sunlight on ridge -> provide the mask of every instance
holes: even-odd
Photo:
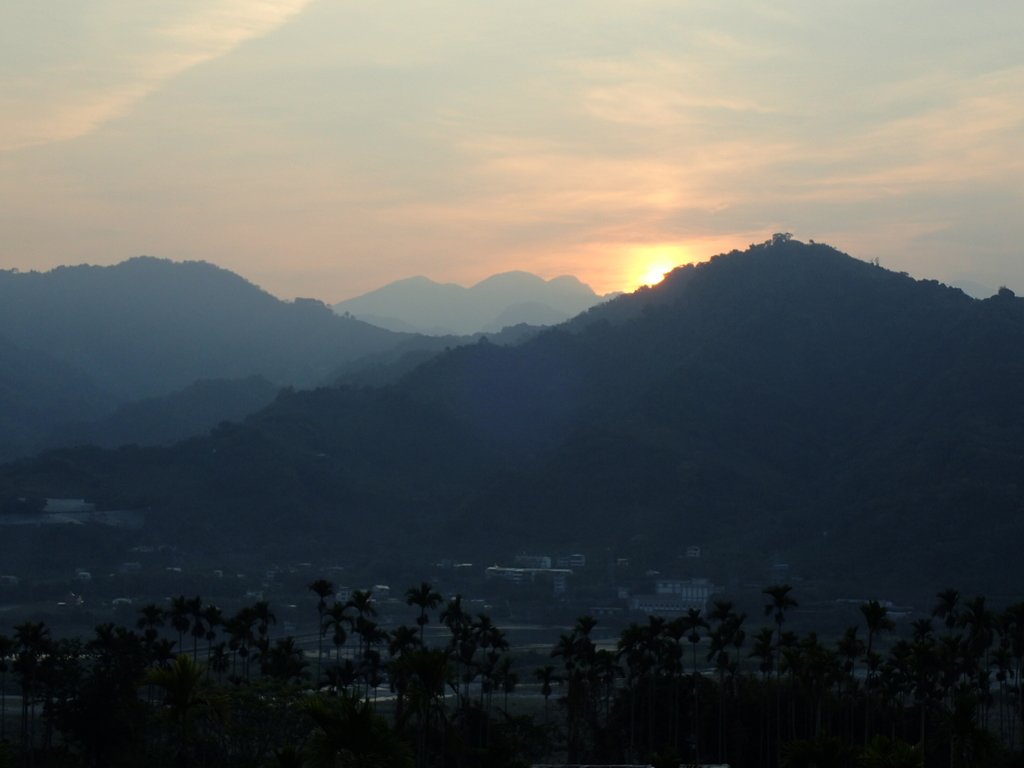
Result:
[[[631,259],[631,273],[636,275],[635,284],[628,289],[633,290],[644,285],[655,285],[663,280],[665,274],[677,266],[691,262],[692,258],[685,247],[677,244],[658,244],[651,246],[643,246],[633,249],[630,255]]]

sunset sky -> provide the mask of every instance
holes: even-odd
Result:
[[[415,274],[468,285],[496,272],[523,269],[547,277],[572,273],[600,292],[635,288],[649,274],[788,232],[921,277],[1024,288],[1024,5],[1020,0],[961,2],[947,0],[613,1],[364,0],[6,0],[0,22],[0,268],[43,269],[63,264],[113,264],[140,253],[179,260],[205,260],[235,271],[283,299],[309,295],[332,303]]]

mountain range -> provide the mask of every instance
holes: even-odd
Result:
[[[304,388],[339,381],[387,381],[445,347],[476,341],[476,337],[434,337],[392,332],[334,312],[314,299],[279,300],[235,274],[210,264],[138,257],[110,267],[85,266],[62,267],[44,273],[0,270],[0,461],[51,447],[84,443],[113,447],[127,443],[162,444],[205,432],[222,420],[239,420],[269,403],[280,387]],[[494,340],[518,339],[530,331],[522,327],[505,335],[492,333]]]
[[[578,551],[602,561],[613,554],[661,571],[706,576],[725,584],[764,583],[770,568],[782,562],[810,594],[926,599],[945,584],[998,596],[1020,594],[1024,580],[1015,549],[1024,532],[1024,406],[1018,392],[1024,376],[1024,302],[1005,289],[985,300],[854,259],[828,246],[777,238],[672,271],[661,284],[617,298],[511,347],[485,340],[440,352],[383,387],[345,386],[281,392],[266,409],[170,447],[108,451],[92,448],[62,449],[0,468],[0,499],[85,498],[105,508],[148,508],[148,536],[212,559],[243,549],[276,558],[327,558],[373,566],[454,558],[476,562],[506,562],[520,552]],[[706,553],[696,565],[684,559],[690,544]],[[18,558],[13,542],[0,555]]]
[[[480,332],[493,333],[506,327],[522,324],[545,326],[558,324],[617,294],[600,296],[573,276],[562,276],[547,280],[527,272],[513,271],[494,275],[468,288],[452,283],[441,284],[422,276],[400,280],[365,294],[334,304],[334,311],[392,331],[441,335],[466,335]]]

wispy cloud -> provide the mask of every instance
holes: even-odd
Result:
[[[9,150],[74,138],[85,134],[129,110],[131,106],[185,70],[228,53],[247,40],[270,33],[308,5],[313,0],[194,0],[178,4],[98,2],[77,18],[76,24],[53,31],[46,29],[20,29],[19,33],[35,39],[35,44],[49,48],[35,66],[5,60],[0,70],[0,150]]]

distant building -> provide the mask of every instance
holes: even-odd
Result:
[[[54,499],[48,498],[42,512],[51,513],[91,512],[95,510],[95,504],[91,503],[86,503],[84,499]]]
[[[561,556],[557,558],[557,566],[560,568],[570,568],[585,567],[586,563],[586,557],[582,554],[573,554],[569,555]]]
[[[557,574],[552,577],[553,593],[557,596],[565,594],[567,590],[567,576],[564,574]]]
[[[686,555],[687,558],[701,558],[701,548],[698,546],[692,546],[692,545],[688,547],[687,546]]]
[[[660,578],[655,581],[655,595],[634,595],[631,600],[631,610],[654,615],[668,616],[685,614],[691,607],[705,612],[707,603],[714,591],[714,585],[707,579],[697,579],[685,580]]]
[[[337,588],[335,595],[335,600],[340,603],[346,603],[351,599],[353,590],[351,588],[342,586]]]
[[[122,573],[137,572],[141,571],[142,567],[141,563],[137,562],[125,562],[120,565],[120,570]]]
[[[515,565],[522,568],[545,569],[550,569],[552,564],[551,558],[547,556],[538,556],[522,554],[516,556],[514,560]]]
[[[516,584],[527,583],[533,583],[539,580],[554,580],[560,577],[564,580],[565,578],[573,575],[573,570],[564,568],[545,569],[539,568],[513,568],[493,566],[486,569],[485,575],[487,579],[500,578]]]

